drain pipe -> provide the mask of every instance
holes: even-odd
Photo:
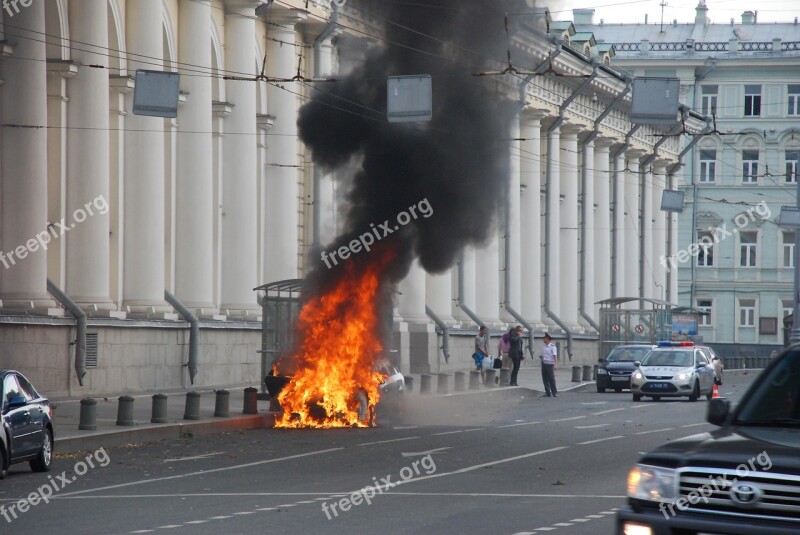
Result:
[[[584,155],[582,167],[582,175],[584,183],[583,192],[587,191],[585,187],[588,165],[585,152],[587,145],[595,140],[599,135],[601,123],[611,112],[618,103],[623,100],[632,89],[632,83],[630,78],[625,78],[626,86],[598,117],[595,121],[593,130],[584,141],[582,149]],[[600,327],[597,323],[586,311],[584,306],[586,278],[587,268],[585,255],[581,255],[580,273],[581,285],[580,283],[579,312],[581,317],[585,319],[589,325],[599,333],[601,332]],[[586,243],[586,220],[581,227],[581,243]],[[583,213],[588,213],[585,209]]]
[[[199,344],[200,332],[198,319],[176,296],[172,295],[169,291],[165,290],[164,294],[165,300],[179,312],[190,325],[189,353],[188,360],[188,368],[191,384],[194,384],[194,379],[198,369]]]
[[[427,304],[425,307],[426,315],[433,320],[433,321],[442,331],[443,339],[441,348],[446,362],[449,362],[450,353],[449,344],[449,328],[435,313]]]
[[[50,279],[48,277],[47,282],[47,289],[50,294],[76,318],[77,327],[77,331],[75,343],[75,362],[74,366],[78,380],[80,386],[84,386],[83,379],[86,373],[86,344],[87,316],[85,312]]]
[[[314,201],[312,205],[313,229],[312,228],[313,236],[312,250],[317,250],[322,246],[320,238],[321,230],[321,182],[323,173],[321,167],[315,166],[313,172],[313,176],[312,193]],[[314,40],[314,69],[316,78],[320,78],[329,74],[321,72],[320,63],[321,65],[322,44],[334,34],[338,25],[338,11],[339,5],[335,2],[331,2],[332,11],[330,19],[320,35]]]

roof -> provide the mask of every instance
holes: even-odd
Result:
[[[265,284],[252,289],[255,291],[264,291],[268,294],[272,292],[298,292],[302,291],[304,279],[289,279]]]

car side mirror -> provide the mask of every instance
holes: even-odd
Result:
[[[605,359],[601,358],[600,359],[599,357],[598,362],[601,363],[605,362]]]
[[[722,398],[712,398],[708,403],[706,418],[706,421],[712,425],[721,426],[725,423],[730,413],[730,404],[729,400]]]
[[[634,361],[634,365],[635,367],[639,367],[641,364],[641,362],[637,360],[638,361]]]
[[[26,399],[22,396],[13,396],[8,400],[7,407],[10,409],[21,407],[26,405],[27,403]]]
[[[696,364],[696,368],[698,369],[702,368],[706,366],[706,364],[701,362],[699,362]]]

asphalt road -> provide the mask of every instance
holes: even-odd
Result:
[[[613,532],[613,511],[624,503],[626,473],[641,453],[667,441],[713,428],[704,422],[706,401],[632,401],[629,393],[566,392],[549,399],[522,388],[438,398],[407,397],[400,410],[382,415],[378,429],[314,430],[258,430],[143,444],[58,457],[49,475],[31,473],[26,465],[15,466],[0,487],[0,532],[51,534],[216,533],[337,534],[515,534],[594,535]],[[736,401],[754,375],[727,376],[721,394]]]

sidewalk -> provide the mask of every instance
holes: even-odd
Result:
[[[62,453],[83,450],[95,450],[100,447],[110,447],[133,443],[202,435],[234,430],[263,428],[272,426],[270,402],[266,400],[258,400],[258,414],[243,414],[245,386],[229,388],[229,417],[215,417],[216,395],[213,389],[191,389],[167,392],[167,423],[151,423],[153,394],[144,394],[133,396],[133,426],[116,426],[118,411],[118,395],[96,398],[96,430],[79,430],[81,404],[81,398],[59,399],[50,399],[54,409],[55,443],[56,453]],[[544,393],[539,366],[522,366],[518,378],[519,387],[498,387],[481,385],[479,389],[465,392],[476,394],[493,392],[498,394],[522,388]],[[556,369],[556,380],[560,392],[576,389],[594,382],[571,383],[572,371],[571,365]],[[190,390],[200,394],[200,420],[185,420],[186,395]],[[407,395],[419,396],[420,375],[411,375],[412,389]],[[453,393],[453,376],[449,373],[447,393]],[[437,385],[434,377],[432,395],[436,396]]]

